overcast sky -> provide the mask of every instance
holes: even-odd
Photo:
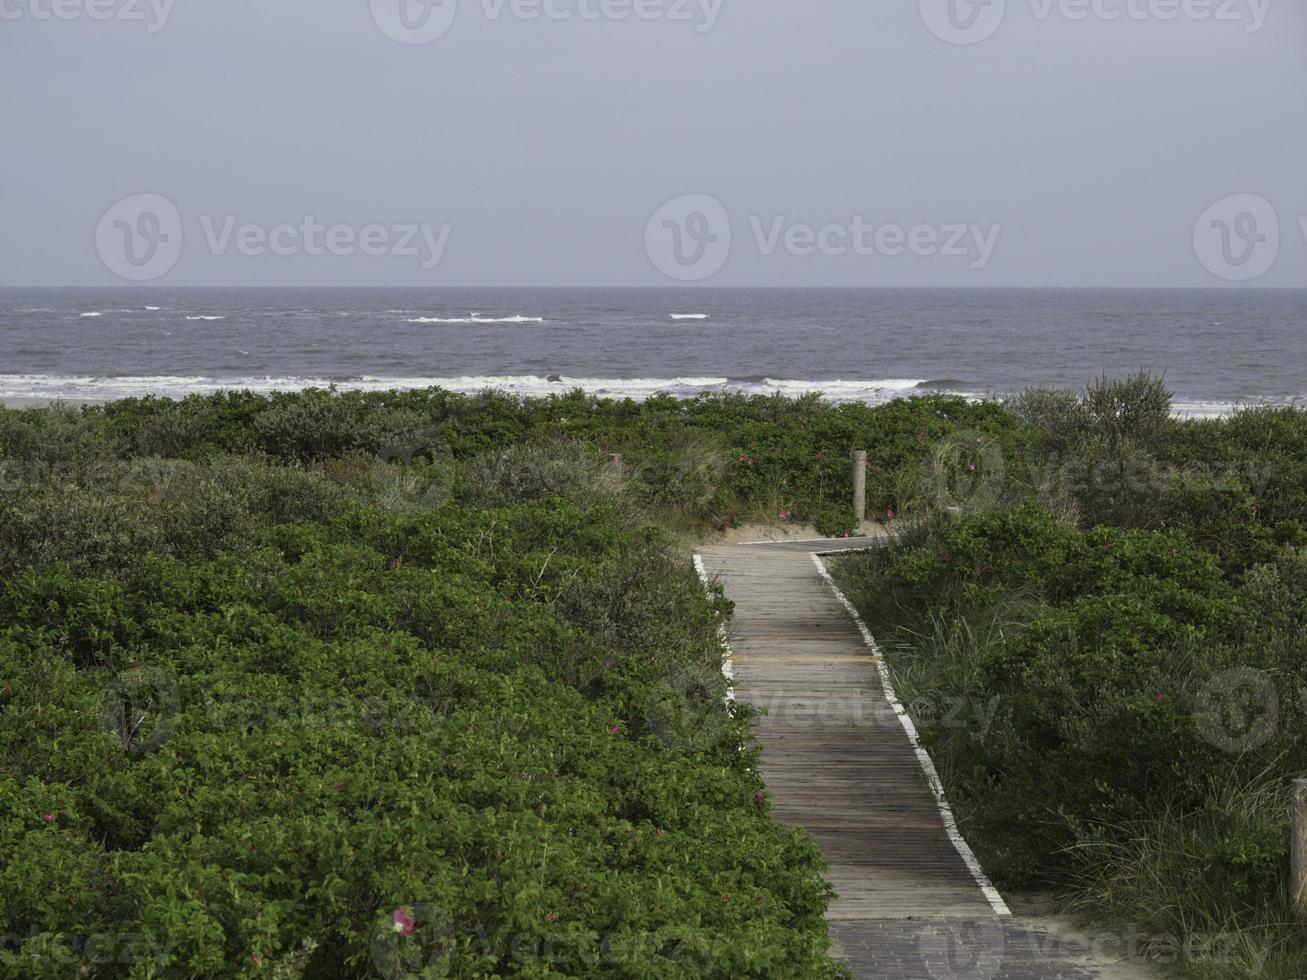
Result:
[[[1207,286],[1307,286],[1307,4],[1293,0],[1100,0],[994,0],[988,8],[944,0],[674,0],[446,0],[443,8],[401,0],[0,0],[0,285],[126,283],[266,285],[670,285]],[[141,222],[141,199],[174,205],[177,225],[166,212]],[[112,251],[135,248],[127,266]]]

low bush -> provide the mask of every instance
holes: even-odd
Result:
[[[203,421],[179,458],[127,457],[93,469],[79,457],[55,472],[25,471],[0,508],[0,977],[41,977],[686,976],[836,976],[823,915],[830,892],[815,845],[772,819],[747,736],[748,711],[727,709],[717,627],[729,604],[705,593],[687,558],[638,511],[619,479],[605,484],[596,448],[507,446],[505,455],[377,460],[339,417],[309,438],[314,413],[264,414],[253,435],[281,457],[224,454],[246,442],[234,422]],[[106,409],[119,434],[155,430],[171,413],[150,404]],[[243,416],[255,402],[217,399],[215,407]]]
[[[1038,434],[1035,454],[1009,460],[986,504],[904,527],[887,548],[839,562],[835,573],[882,643],[898,685],[940,770],[962,827],[989,872],[1010,888],[1057,888],[1070,907],[1123,927],[1142,927],[1159,958],[1170,939],[1194,950],[1179,963],[1193,977],[1297,977],[1307,965],[1307,953],[1286,897],[1288,782],[1307,773],[1307,568],[1301,548],[1307,500],[1282,477],[1299,466],[1283,454],[1307,446],[1307,413],[1256,409],[1221,422],[1173,422],[1166,416],[1160,385],[1137,378],[1118,386],[1101,383],[1084,395],[1031,392],[1014,406]],[[962,705],[944,725],[920,707]],[[1077,470],[1099,476],[1085,484],[1064,477]],[[1049,509],[1061,499],[1074,504],[1057,515]]]
[[[926,461],[936,442],[969,433],[1015,446],[1029,441],[1015,417],[999,405],[938,396],[900,400],[874,408],[859,404],[832,405],[819,399],[729,395],[680,400],[665,395],[640,402],[596,398],[577,391],[544,399],[524,399],[491,392],[468,397],[430,388],[422,391],[365,393],[316,390],[260,396],[245,392],[224,392],[177,401],[149,397],[53,413],[0,410],[0,461],[40,464],[71,480],[69,469],[144,457],[203,461],[222,456],[260,454],[279,464],[316,465],[358,454],[394,464],[487,462],[515,452],[541,460],[549,446],[581,446],[601,460],[619,453],[634,498],[666,524],[696,531],[754,520],[811,522],[827,533],[842,533],[853,525],[849,452],[860,448],[870,451],[869,511],[873,516],[905,511],[902,476]]]

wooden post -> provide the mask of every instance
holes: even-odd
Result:
[[[867,452],[862,450],[856,450],[852,453],[853,463],[853,505],[856,522],[859,529],[865,521],[866,511],[866,480]]]
[[[1307,779],[1294,780],[1291,810],[1291,855],[1292,865],[1291,888],[1296,908],[1301,913],[1307,914]]]

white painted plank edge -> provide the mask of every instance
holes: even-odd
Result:
[[[1012,914],[1007,904],[984,872],[970,847],[960,833],[933,761],[922,745],[913,721],[897,697],[888,668],[882,657],[875,639],[855,608],[835,583],[818,554],[812,554],[811,558],[823,578],[854,621],[873,656],[873,660],[882,682],[885,696],[903,727],[934,796],[948,837],[997,915],[1008,916]]]
[[[726,703],[728,707],[735,702],[734,683],[734,670],[732,656],[732,650],[728,640],[725,625],[719,616],[717,624],[717,632],[723,652],[722,667],[722,672],[728,683],[726,698]],[[710,590],[712,581],[708,574],[701,554],[695,553],[693,557],[694,567],[705,589]]]

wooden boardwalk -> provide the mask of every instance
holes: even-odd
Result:
[[[827,914],[838,949],[858,977],[936,980],[1016,980],[1020,978],[1137,978],[1151,974],[1101,956],[1102,939],[1058,935],[1044,923],[1015,920],[955,830],[928,757],[915,745],[915,733],[887,691],[873,648],[823,572],[816,554],[874,545],[871,539],[726,545],[704,549],[700,557],[705,576],[722,582],[736,609],[728,636],[735,698],[767,710],[753,726],[777,820],[806,829],[823,851],[836,895]]]

